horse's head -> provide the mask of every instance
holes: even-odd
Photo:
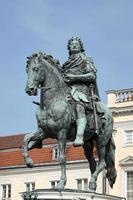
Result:
[[[26,92],[27,93],[30,95],[37,95],[37,90],[40,86],[44,86],[45,80],[47,77],[48,70],[51,75],[51,79],[49,81],[51,85],[51,81],[55,81],[60,80],[57,82],[61,82],[63,79],[63,83],[64,81],[62,76],[61,67],[59,61],[55,59],[50,55],[44,54],[46,53],[38,52],[40,53],[35,53],[31,55],[33,56],[28,57],[26,69],[27,73],[27,77]],[[55,83],[53,82],[53,83],[55,87]],[[62,83],[59,84],[62,85]]]
[[[41,52],[37,53],[32,54],[32,56],[28,57],[27,56],[27,60],[28,58],[26,67],[27,77],[27,81],[26,88],[25,90],[28,95],[37,95],[37,90],[39,86],[43,83],[45,77],[44,70],[42,66],[42,61],[44,57],[44,54]]]

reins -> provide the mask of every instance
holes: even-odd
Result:
[[[59,85],[61,86],[51,87],[44,87],[40,86],[39,89],[45,89],[45,93],[46,92],[49,90],[53,89],[66,87],[66,85]]]

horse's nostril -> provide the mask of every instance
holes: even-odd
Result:
[[[33,90],[34,92],[34,88],[33,88],[28,89],[32,92]]]
[[[34,92],[34,88],[32,88],[26,87],[25,92],[28,93]]]

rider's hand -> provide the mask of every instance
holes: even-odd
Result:
[[[65,82],[69,83],[70,82],[74,80],[74,75],[70,74],[64,74],[64,78]]]

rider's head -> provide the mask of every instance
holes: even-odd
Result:
[[[75,54],[80,52],[84,52],[85,51],[84,48],[83,44],[80,38],[78,37],[72,37],[72,38],[68,40],[68,44],[67,47],[69,51],[69,55]]]

